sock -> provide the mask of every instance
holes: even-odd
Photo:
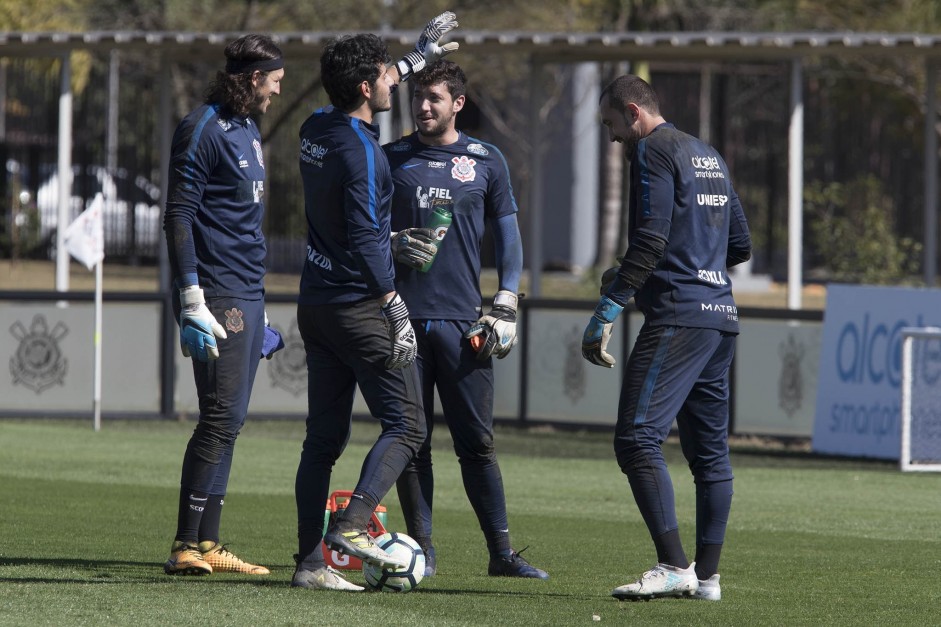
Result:
[[[492,557],[508,557],[512,554],[512,550],[510,540],[510,536],[508,531],[490,535],[486,538],[489,551]]]
[[[360,494],[354,493],[343,513],[338,516],[336,524],[337,530],[341,532],[346,532],[354,530],[365,530],[367,522],[378,504],[368,497]]]
[[[698,579],[705,580],[718,572],[718,565],[723,544],[708,544],[697,547],[696,558],[696,572]]]
[[[299,570],[317,570],[326,566],[325,558],[318,542],[313,548],[302,547],[302,551],[307,550],[307,552],[294,556]]]
[[[219,543],[220,535],[219,530],[222,510],[224,503],[224,495],[210,495],[207,500],[205,508],[199,526],[198,537],[201,544],[204,542],[210,542],[214,545]]]
[[[665,533],[653,539],[655,544],[658,558],[658,562],[684,569],[689,568],[689,563],[681,544],[679,530],[673,530]]]
[[[177,530],[175,539],[194,546],[198,544],[200,523],[208,501],[208,495],[202,492],[181,488],[179,500]]]

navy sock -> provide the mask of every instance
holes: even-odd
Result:
[[[723,544],[709,544],[697,547],[696,558],[696,569],[697,577],[701,580],[705,580],[718,572],[718,565]]]
[[[209,495],[206,504],[204,511],[199,524],[198,538],[200,542],[209,541],[218,544],[220,539],[220,525],[222,509],[224,504],[224,495]]]
[[[665,533],[653,539],[657,550],[658,562],[684,569],[689,568],[689,563],[681,544],[679,530],[673,530]]]
[[[175,539],[194,545],[199,541],[198,533],[203,515],[208,501],[208,494],[187,489],[181,487],[179,501],[177,529]]]
[[[372,499],[367,496],[354,493],[343,513],[338,516],[336,526],[339,531],[344,532],[354,530],[364,530],[370,517],[378,504]]]

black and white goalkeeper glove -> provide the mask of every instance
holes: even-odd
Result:
[[[413,50],[407,53],[396,65],[401,81],[405,81],[413,74],[421,70],[426,66],[454,51],[459,48],[459,44],[455,42],[439,45],[439,40],[447,33],[458,26],[456,16],[453,12],[447,11],[437,16],[426,25]]]
[[[433,260],[437,252],[436,238],[434,229],[426,228],[408,228],[391,235],[391,248],[395,261],[419,270],[423,265]]]
[[[409,319],[409,315],[406,305],[397,292],[391,301],[381,306],[380,310],[387,324],[391,342],[391,354],[384,363],[389,370],[405,368],[414,362],[417,352],[417,340]]]
[[[464,334],[465,338],[471,339],[479,335],[483,335],[483,344],[477,351],[477,360],[484,360],[494,355],[500,359],[506,357],[518,341],[516,325],[516,316],[518,301],[517,295],[507,290],[499,290],[495,296],[493,307],[487,314],[483,316]]]

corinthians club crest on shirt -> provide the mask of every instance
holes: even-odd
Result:
[[[476,161],[464,155],[450,159],[454,165],[451,172],[453,178],[461,182],[470,182],[475,180],[476,174],[474,167],[476,165]]]
[[[20,343],[10,362],[10,369],[14,385],[19,384],[38,393],[56,384],[63,385],[68,363],[63,356],[58,342],[68,334],[68,329],[61,321],[50,330],[44,316],[36,314],[29,329],[17,320],[10,328],[10,332]]]

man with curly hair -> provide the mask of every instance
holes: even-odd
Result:
[[[305,210],[308,227],[306,255],[301,276],[297,314],[298,326],[305,346],[308,376],[308,420],[295,486],[298,515],[298,549],[293,587],[349,591],[363,590],[324,564],[320,541],[333,550],[382,567],[406,565],[399,556],[389,555],[373,542],[366,530],[367,521],[423,441],[425,430],[415,361],[416,345],[405,302],[395,290],[393,266],[389,245],[392,184],[388,161],[378,143],[377,113],[390,109],[393,88],[420,68],[456,48],[457,44],[438,45],[438,39],[457,25],[454,14],[446,11],[427,24],[415,48],[394,65],[383,41],[373,34],[348,35],[329,42],[320,58],[321,78],[332,105],[313,112],[300,129],[299,166],[304,186]],[[324,530],[324,512],[332,469],[350,437],[353,402],[357,387],[383,430],[364,460],[360,476],[348,504],[330,529]]]
[[[261,229],[264,210],[265,167],[259,130],[252,118],[265,113],[273,95],[279,94],[284,68],[282,53],[269,36],[251,34],[229,43],[225,48],[226,66],[211,84],[204,103],[184,118],[173,137],[164,225],[174,286],[173,305],[179,323],[182,354],[191,358],[199,403],[199,419],[184,454],[176,535],[164,571],[171,575],[206,575],[223,571],[266,576],[270,570],[241,560],[220,543],[220,520],[237,436],[244,423],[260,355],[277,346],[278,336],[266,323],[264,293],[266,243]]]

